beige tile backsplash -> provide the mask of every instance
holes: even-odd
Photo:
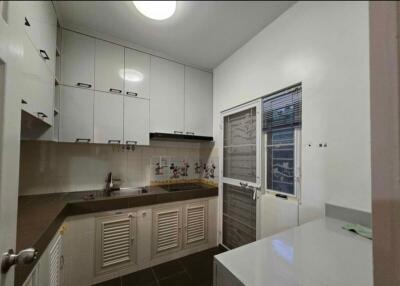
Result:
[[[215,183],[218,179],[218,158],[212,143],[175,142],[159,141],[152,141],[150,146],[139,146],[133,151],[124,149],[120,146],[85,144],[76,144],[33,141],[21,141],[20,174],[19,195],[41,194],[46,193],[69,192],[102,189],[105,183],[105,179],[109,171],[122,180],[122,186],[130,186],[135,187],[166,182],[198,179],[202,178]],[[178,167],[179,178],[172,179],[171,163]],[[156,173],[157,162],[161,162],[164,167],[161,175]],[[182,168],[184,163],[188,164],[187,176]],[[214,178],[209,176],[209,171],[214,165]],[[200,168],[195,172],[196,163]]]

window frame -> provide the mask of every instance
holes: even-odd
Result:
[[[300,199],[301,189],[301,127],[294,127],[294,159],[294,165],[293,163],[294,169],[294,194],[291,194],[272,189],[268,189],[267,184],[268,179],[270,175],[268,168],[268,133],[264,132],[264,142],[263,146],[264,160],[264,188],[265,192],[271,194],[284,196],[288,198],[290,197],[293,198]]]

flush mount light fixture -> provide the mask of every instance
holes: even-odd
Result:
[[[145,16],[155,20],[162,20],[166,19],[170,17],[175,13],[176,7],[176,1],[132,1],[135,6],[138,10],[139,12]]]

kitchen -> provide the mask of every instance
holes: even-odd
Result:
[[[398,211],[395,174],[398,148],[397,105],[398,86],[386,83],[398,82],[396,62],[384,57],[397,58],[397,2],[191,1],[1,1],[0,50],[0,76],[2,117],[0,187],[0,243],[3,255],[0,285],[64,285],[396,285],[400,278],[395,270],[398,230],[388,226],[395,224]]]

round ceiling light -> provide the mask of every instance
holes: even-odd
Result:
[[[175,13],[176,7],[176,1],[132,1],[135,6],[139,11],[139,12],[145,16],[155,20],[162,20],[166,19],[170,17]]]

